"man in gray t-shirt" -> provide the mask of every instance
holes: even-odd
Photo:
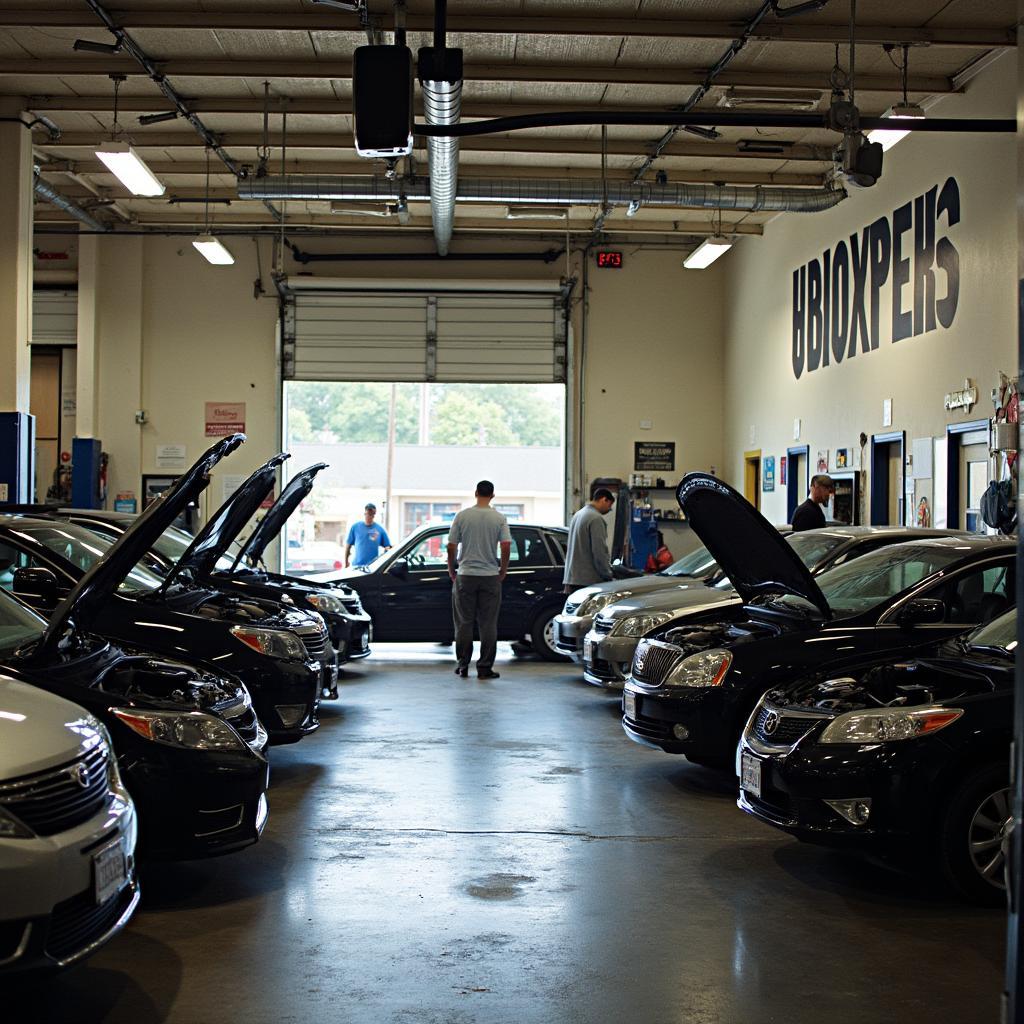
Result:
[[[498,613],[500,609],[502,584],[507,574],[511,544],[511,535],[505,516],[490,507],[494,494],[494,484],[484,479],[478,483],[475,494],[476,504],[460,511],[453,520],[448,538],[447,551],[449,575],[453,584],[453,612],[457,661],[456,674],[465,678],[472,658],[474,624],[479,630],[481,645],[477,667],[478,679],[491,679],[500,677],[493,669],[496,653]]]
[[[604,518],[614,503],[612,492],[605,488],[599,488],[594,493],[592,500],[574,515],[570,523],[563,581],[565,593],[569,593],[582,586],[612,580],[612,574],[607,543],[607,532]]]

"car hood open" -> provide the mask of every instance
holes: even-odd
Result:
[[[83,576],[54,613],[36,651],[37,658],[52,654],[71,622],[80,628],[87,630],[99,611],[157,539],[208,485],[211,471],[221,460],[240,446],[246,439],[243,433],[225,436],[212,446],[132,523],[99,560]]]
[[[235,559],[232,567],[233,571],[244,559],[247,564],[254,566],[258,563],[270,542],[279,534],[285,523],[312,489],[316,475],[329,465],[322,462],[313,465],[302,471],[290,480],[274,504],[268,511]]]
[[[201,579],[211,574],[217,561],[224,553],[274,487],[278,467],[291,456],[286,453],[279,453],[261,466],[244,481],[208,521],[166,576],[162,588],[165,592],[181,574],[187,572],[193,579]]]
[[[791,594],[804,599],[816,606],[827,619],[833,617],[828,602],[808,571],[777,530],[741,495],[726,483],[708,474],[692,473],[686,475],[677,487],[677,500],[691,526],[711,553],[745,603],[764,594]]]

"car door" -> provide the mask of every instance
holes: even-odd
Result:
[[[374,636],[379,640],[451,640],[454,633],[451,605],[451,585],[447,567],[447,548],[448,530],[447,526],[428,531],[384,569],[380,581],[380,610]]]
[[[74,586],[74,580],[53,561],[46,560],[36,555],[11,544],[9,538],[1,538],[0,543],[0,587],[10,593],[14,593],[14,572],[19,569],[44,569],[54,573],[58,600],[63,600]],[[53,611],[52,607],[43,607],[33,600],[25,600],[46,618]]]
[[[545,541],[543,532],[537,528],[512,525],[509,568],[502,592],[502,604],[498,623],[499,639],[518,639],[528,632],[539,610],[549,601],[562,605],[564,599],[561,584],[562,568],[554,563],[553,556]]]

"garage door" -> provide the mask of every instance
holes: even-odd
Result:
[[[282,369],[285,380],[494,382],[566,382],[566,304],[556,284],[543,282],[543,290],[492,292],[445,290],[404,291],[298,290],[289,292],[282,301]]]

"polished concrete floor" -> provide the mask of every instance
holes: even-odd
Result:
[[[1004,917],[935,896],[929,883],[800,844],[738,812],[729,782],[686,762],[630,743],[621,735],[615,697],[580,682],[575,667],[514,660],[504,645],[496,682],[457,679],[448,649],[393,645],[348,674],[339,703],[324,707],[322,730],[298,745],[272,751],[271,819],[261,844],[231,858],[148,870],[141,909],[126,931],[87,964],[5,1004],[0,1019],[149,1024],[299,1024],[422,1024],[618,1022],[689,1024],[996,1021],[1002,978]]]

